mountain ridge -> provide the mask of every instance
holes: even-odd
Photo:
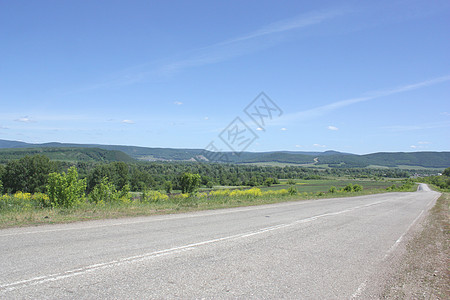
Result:
[[[434,151],[410,152],[379,152],[361,155],[349,153],[344,153],[332,150],[322,152],[284,151],[252,152],[243,152],[238,154],[230,152],[217,153],[206,151],[202,149],[149,147],[118,145],[84,144],[51,142],[35,144],[18,141],[4,140],[0,140],[0,149],[24,149],[29,148],[36,149],[42,148],[51,149],[71,149],[72,152],[78,149],[86,155],[93,157],[105,157],[108,159],[130,161],[133,159],[144,161],[209,161],[208,157],[216,157],[218,162],[225,162],[241,164],[244,163],[267,163],[271,162],[303,165],[307,164],[310,165],[317,164],[332,167],[366,167],[372,165],[390,167],[397,167],[402,165],[411,166],[416,166],[432,168],[445,168],[450,166],[450,152],[444,151],[440,152]],[[108,154],[107,153],[87,154],[82,149],[93,148],[116,152]],[[124,155],[117,153],[122,151]],[[78,157],[72,153],[72,157]],[[64,157],[60,155],[57,157]]]

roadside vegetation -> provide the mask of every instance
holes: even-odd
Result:
[[[121,162],[92,165],[81,164],[71,165],[56,163],[41,155],[35,155],[9,161],[6,165],[0,165],[0,228],[34,224],[55,223],[82,220],[182,212],[187,211],[273,203],[277,202],[368,194],[390,191],[415,191],[416,185],[411,179],[401,178],[404,171],[371,171],[354,169],[322,172],[300,168],[287,167],[262,167],[213,164],[162,164],[138,166]],[[161,177],[153,176],[152,168],[156,169]],[[387,174],[398,178],[379,177]],[[192,172],[192,170],[200,170],[201,174]],[[173,174],[174,170],[183,172]]]

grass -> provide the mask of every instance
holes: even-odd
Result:
[[[284,179],[281,183],[268,187],[260,187],[262,194],[251,194],[247,187],[215,187],[214,190],[236,191],[238,188],[250,193],[249,197],[244,193],[239,196],[225,196],[221,194],[213,196],[208,194],[212,192],[207,189],[200,189],[198,196],[187,198],[180,194],[172,194],[168,199],[164,193],[159,195],[165,199],[154,198],[147,203],[142,203],[139,199],[143,193],[131,193],[132,201],[128,203],[109,203],[105,205],[98,205],[85,201],[75,208],[68,209],[60,208],[41,208],[42,197],[46,198],[45,194],[34,195],[19,193],[13,196],[0,197],[0,228],[46,224],[63,223],[90,220],[156,215],[215,209],[267,204],[290,201],[298,201],[322,198],[332,198],[355,196],[386,192],[386,188],[400,181],[388,180],[384,181],[364,180],[355,180],[339,178],[333,179],[307,180],[296,180],[294,187],[298,190],[298,195],[289,195],[286,191],[282,192],[290,187]],[[350,183],[363,186],[363,191],[347,193],[346,192],[328,193],[330,187],[335,186],[338,190]],[[413,186],[409,191],[415,191],[417,187]]]
[[[75,208],[68,209],[60,208],[37,208],[31,205],[13,207],[0,210],[0,228],[61,223],[66,223],[89,220],[168,214],[244,206],[249,206],[291,201],[298,201],[322,198],[346,197],[386,192],[385,188],[392,185],[393,182],[360,180],[310,180],[306,181],[297,181],[295,187],[298,191],[298,195],[277,194],[276,191],[290,188],[286,183],[262,188],[262,196],[253,197],[209,196],[201,190],[198,197],[183,198],[182,195],[172,195],[168,200],[160,201],[153,201],[149,203],[142,203],[137,199],[142,193],[132,193],[134,200],[129,203],[111,203],[104,205],[98,205],[88,202],[84,202]],[[326,193],[332,185],[338,188],[343,187],[349,183],[363,185],[364,190],[360,192],[343,193]],[[271,194],[264,193],[272,190]],[[415,191],[415,187],[410,190]]]
[[[320,192],[327,192],[332,185],[339,189],[344,187],[349,184],[358,184],[364,187],[362,188],[367,191],[381,189],[385,189],[390,186],[394,184],[399,184],[399,181],[383,181],[363,180],[341,179],[321,179],[317,180],[296,180],[295,188],[300,192],[311,192],[315,193]],[[285,181],[280,181],[281,184],[272,186],[269,188],[265,187],[264,190],[269,189],[280,189],[289,187]]]

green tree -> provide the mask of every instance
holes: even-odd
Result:
[[[449,177],[450,177],[450,167],[446,168],[443,172],[442,175]]]
[[[335,186],[331,186],[329,189],[329,193],[336,193],[337,190]]]
[[[256,176],[253,176],[248,180],[247,185],[253,187],[258,185],[258,182]]]
[[[170,194],[172,191],[173,186],[171,181],[165,181],[164,184],[164,188],[167,194]]]
[[[78,173],[76,167],[72,167],[68,169],[67,173],[50,173],[48,179],[47,189],[50,202],[53,207],[60,207],[69,208],[77,205],[84,198],[86,187],[86,179],[80,180],[78,178]]]
[[[180,177],[180,184],[182,192],[183,193],[187,193],[191,194],[196,192],[200,184],[201,178],[199,174],[194,174],[186,172]]]
[[[297,182],[293,179],[289,179],[287,182],[288,185],[295,185],[296,183]]]
[[[273,183],[274,185],[274,179],[269,177],[269,178],[266,179],[264,183],[267,187],[270,187]]]
[[[0,196],[3,192],[3,185],[1,179],[0,182]]]
[[[9,161],[6,166],[3,172],[2,180],[5,191],[12,193],[19,191],[30,193],[43,192],[45,191],[48,174],[56,170],[55,164],[51,162],[48,157],[41,155],[34,155],[32,156],[26,156],[18,160]]]

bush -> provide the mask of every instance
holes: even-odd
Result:
[[[114,184],[110,181],[108,177],[104,177],[99,184],[97,184],[89,195],[89,198],[92,203],[103,205],[106,203],[130,203],[131,199],[130,189],[128,184],[125,184],[121,190],[117,191]]]
[[[331,186],[329,189],[329,193],[336,193],[337,191],[336,187],[335,186]]]
[[[294,196],[292,195],[296,195],[298,194],[298,190],[294,187],[292,186],[290,187],[289,187],[287,191],[288,191],[289,195]]]
[[[287,182],[288,185],[296,185],[296,181],[293,179],[289,179]]]
[[[165,181],[164,184],[164,188],[167,194],[170,194],[172,192],[173,186],[171,181]]]
[[[353,187],[353,191],[355,192],[359,192],[363,190],[363,187],[361,185],[355,184]]]
[[[201,181],[201,177],[199,174],[185,173],[181,176],[180,180],[180,184],[182,192],[183,193],[187,193],[191,194],[196,192],[199,186]]]
[[[353,186],[350,182],[350,184],[346,185],[343,189],[344,192],[352,192],[353,190]]]
[[[387,191],[395,191],[397,188],[398,187],[394,184],[391,186],[386,188]]]
[[[267,178],[264,183],[267,187],[269,187],[273,184],[275,183],[273,178]]]
[[[32,201],[33,201],[35,206],[41,208],[53,207],[52,206],[51,202],[47,194],[41,193],[36,193],[31,196]]]
[[[49,199],[50,203],[52,207],[60,207],[69,208],[74,206],[80,203],[80,199],[84,198],[85,191],[86,187],[86,179],[78,180],[78,173],[76,167],[72,167],[68,169],[67,173],[50,173],[49,175],[47,187]]]

